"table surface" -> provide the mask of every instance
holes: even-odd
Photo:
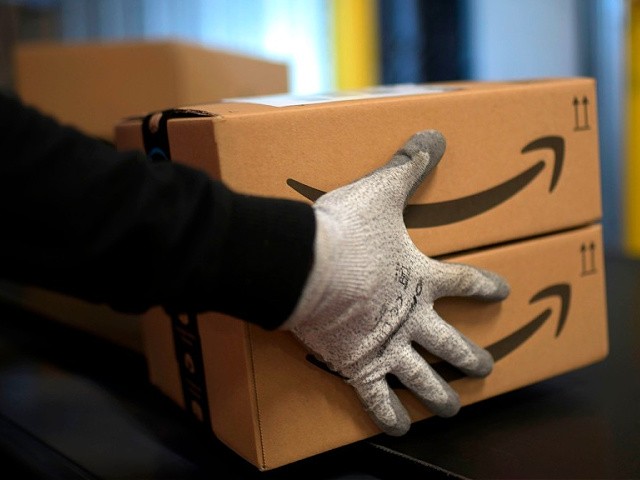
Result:
[[[602,362],[463,408],[457,416],[448,419],[432,418],[414,424],[408,434],[398,438],[381,435],[267,472],[260,472],[194,424],[186,415],[148,383],[145,361],[139,354],[10,305],[0,303],[0,466],[12,466],[21,478],[84,479],[191,479],[222,478],[381,480],[395,478],[564,478],[640,478],[640,261],[609,254],[606,259],[610,346],[610,355]]]

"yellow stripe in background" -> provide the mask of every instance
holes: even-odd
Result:
[[[626,136],[627,140],[626,184],[625,241],[625,251],[634,256],[640,256],[640,1],[632,0],[629,5],[628,42],[627,48],[628,82],[628,120]]]
[[[333,12],[335,60],[335,71],[336,87],[341,90],[350,89],[356,89],[379,84],[380,78],[377,0],[333,0],[332,6]]]

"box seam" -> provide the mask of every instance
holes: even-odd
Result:
[[[556,88],[560,85],[564,86],[582,82],[586,85],[591,85],[595,83],[594,77],[583,76],[566,77],[541,79],[543,81],[485,82],[478,87],[472,82],[442,82],[430,84],[438,86],[450,86],[457,87],[457,92],[442,92],[446,93],[455,93],[459,95],[477,95],[481,94],[492,95],[502,92],[506,87],[509,92],[517,92],[535,87],[539,89]],[[258,110],[242,112],[241,117],[265,115],[271,115],[275,112],[289,112],[296,110],[316,109],[320,107],[330,109],[341,108],[345,106],[362,106],[362,99],[348,100],[336,100],[314,103],[315,102],[297,104],[285,106],[273,106],[251,101],[251,96],[247,96],[242,101],[234,102],[224,100],[214,103],[204,104],[199,107],[201,111],[206,112],[213,116],[217,116],[225,118],[235,117],[235,112],[227,114],[207,110],[206,107],[215,105],[219,107],[223,104],[231,105],[235,104],[248,105],[259,108]],[[409,103],[426,96],[425,94],[408,94],[396,96],[371,98],[366,100],[384,103],[405,102]],[[177,109],[189,109],[188,105]]]
[[[508,240],[501,241],[466,249],[459,250],[437,255],[433,255],[432,258],[439,260],[445,261],[452,257],[490,250],[495,248],[499,248],[523,242],[532,241],[552,235],[564,234],[569,232],[583,230],[581,229],[602,225],[602,216],[585,222],[548,231],[545,231]]]
[[[249,365],[251,370],[250,374],[251,382],[251,387],[253,390],[253,394],[255,405],[255,410],[258,433],[259,444],[256,453],[259,453],[260,457],[260,469],[267,469],[266,459],[266,455],[264,447],[264,442],[263,429],[261,421],[260,400],[257,386],[257,382],[255,364],[255,357],[253,351],[253,341],[251,333],[251,326],[247,325],[245,329],[248,348]]]

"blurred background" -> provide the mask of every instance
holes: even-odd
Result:
[[[15,49],[20,44],[42,40],[71,43],[178,39],[287,65],[288,91],[298,94],[320,93],[340,89],[354,89],[372,85],[460,80],[507,80],[556,76],[589,76],[597,78],[605,242],[608,252],[640,256],[640,196],[635,185],[640,179],[640,149],[635,135],[638,121],[638,67],[640,63],[639,4],[637,0],[81,0],[0,0],[0,90],[16,90]]]

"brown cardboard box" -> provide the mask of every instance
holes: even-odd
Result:
[[[2,281],[0,285],[0,302],[14,304],[56,322],[64,326],[79,330],[140,354],[144,354],[140,316],[136,315],[117,312],[104,305],[98,305],[44,289]]]
[[[178,41],[144,41],[139,42],[86,43],[76,44],[44,42],[20,44],[14,53],[16,90],[24,101],[92,135],[113,143],[115,125],[126,116],[188,103],[211,101],[230,96],[288,92],[288,67],[284,64]],[[17,304],[71,327],[80,329],[135,351],[142,352],[139,317],[120,314],[102,306],[98,307],[80,300],[41,289],[4,283],[0,288],[0,299]]]
[[[166,127],[166,139],[146,135],[147,149],[168,144],[167,157],[206,170],[240,192],[312,200],[318,192],[340,187],[383,164],[416,131],[432,128],[442,131],[449,143],[443,159],[412,197],[406,218],[409,234],[425,254],[485,267],[504,275],[512,285],[512,295],[503,303],[485,304],[457,299],[437,304],[442,316],[478,343],[491,349],[497,360],[495,372],[486,380],[448,377],[466,405],[594,362],[606,356],[607,340],[601,229],[596,223],[600,218],[600,186],[594,81],[574,78],[510,83],[459,83],[434,86],[401,87],[325,98],[274,98],[237,100],[168,112],[155,118]],[[179,404],[210,425],[221,440],[260,469],[267,470],[379,433],[364,411],[351,388],[310,360],[304,348],[286,332],[270,332],[218,314],[171,320],[156,310],[143,317],[143,334],[152,382]],[[117,148],[144,148],[142,120],[131,119],[117,126]],[[398,389],[416,421],[430,415],[410,394]],[[185,338],[192,346],[184,351]]]
[[[124,117],[185,104],[207,102],[231,96],[283,93],[288,91],[288,69],[286,65],[256,57],[231,53],[181,41],[141,41],[135,42],[83,43],[61,43],[43,42],[19,44],[14,54],[15,88],[23,100],[58,118],[62,122],[69,123],[93,135],[112,142],[114,137],[113,128]]]
[[[342,95],[335,101],[277,107],[260,104],[230,102],[192,107],[171,120],[176,111],[166,115],[171,158],[204,169],[240,192],[305,200],[304,193],[312,197],[315,189],[328,191],[354,180],[385,163],[412,134],[423,129],[439,129],[448,141],[444,158],[411,199],[407,219],[410,235],[430,255],[444,254],[591,223],[601,218],[599,157],[595,107],[595,85],[592,79],[575,78],[532,82],[496,83],[465,83],[423,87],[421,95],[418,87],[412,87],[408,96],[387,87],[384,94],[363,94],[358,100]],[[143,148],[141,119],[123,122],[116,128],[118,149]],[[588,113],[576,109],[572,102],[577,98],[589,98]]]
[[[596,362],[607,355],[608,345],[601,229],[596,225],[453,257],[449,259],[490,269],[504,275],[512,286],[512,294],[502,303],[482,303],[464,299],[447,299],[435,304],[441,316],[480,345],[489,349],[497,360],[493,371],[485,380],[454,376],[452,370],[443,373],[466,405]],[[196,387],[203,387],[205,406],[187,406],[188,410],[208,409],[213,430],[220,440],[261,470],[271,469],[378,434],[378,430],[363,409],[351,387],[312,362],[305,349],[287,332],[268,332],[235,319],[216,314],[199,316],[197,325],[204,369],[204,380]],[[143,331],[152,383],[182,407],[186,407],[179,367],[176,358],[172,322],[158,310],[143,318]],[[430,413],[406,390],[398,388],[397,393],[415,421],[429,417]]]

